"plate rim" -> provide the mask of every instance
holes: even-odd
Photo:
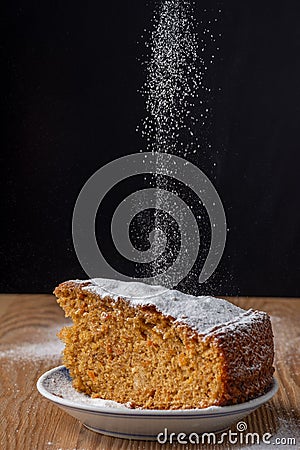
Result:
[[[167,417],[181,417],[186,416],[190,418],[203,416],[204,417],[209,417],[236,414],[252,411],[268,401],[277,393],[279,386],[277,379],[273,376],[273,383],[271,388],[266,393],[247,402],[226,406],[212,406],[204,408],[164,410],[152,409],[136,409],[112,407],[102,407],[94,405],[85,404],[62,398],[51,393],[45,388],[43,384],[46,378],[56,372],[67,369],[64,365],[60,365],[49,370],[42,374],[38,379],[36,385],[37,389],[42,396],[55,403],[58,405],[76,410],[80,410],[87,413],[96,413],[115,416],[117,415],[121,416],[150,417],[160,416]]]

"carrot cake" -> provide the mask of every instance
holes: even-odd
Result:
[[[63,362],[69,370],[75,389],[91,396],[128,404],[132,407],[152,409],[185,409],[229,405],[247,401],[265,393],[272,385],[274,347],[270,318],[265,312],[250,310],[246,311],[222,299],[204,296],[197,297],[161,287],[137,282],[123,282],[99,278],[85,281],[75,280],[64,282],[57,287],[54,292],[67,317],[71,317],[74,325],[62,329],[58,335],[65,344]]]

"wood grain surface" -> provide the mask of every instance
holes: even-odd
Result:
[[[0,381],[1,409],[0,450],[114,450],[119,449],[126,450],[191,449],[216,449],[265,448],[300,449],[300,299],[260,298],[230,298],[232,302],[246,309],[251,308],[264,310],[271,315],[276,344],[276,376],[280,386],[278,393],[271,401],[247,417],[245,421],[248,427],[247,431],[260,434],[271,433],[273,446],[264,444],[254,445],[238,444],[232,445],[227,441],[223,445],[167,444],[162,445],[156,442],[149,442],[117,439],[101,435],[88,430],[79,422],[42,397],[36,389],[36,381],[43,372],[60,364],[60,343],[55,334],[66,322],[62,311],[57,305],[54,297],[49,295],[0,295]],[[287,441],[292,438],[296,443]],[[232,431],[237,431],[234,425]]]

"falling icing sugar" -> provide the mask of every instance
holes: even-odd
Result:
[[[199,48],[199,40],[195,31],[196,21],[194,17],[192,3],[188,0],[164,0],[155,12],[153,21],[154,26],[148,46],[150,50],[150,59],[146,62],[147,78],[142,92],[146,100],[146,108],[148,115],[143,122],[142,135],[146,139],[148,151],[171,153],[186,156],[190,153],[195,153],[200,146],[195,129],[199,121],[202,127],[206,125],[211,111],[204,100],[210,88],[204,86],[204,76],[208,68],[205,55]],[[195,105],[197,101],[198,107],[202,105],[202,109],[198,116],[195,112]],[[202,39],[202,50],[205,50],[205,44]],[[213,56],[210,61],[212,64],[214,55]],[[201,95],[201,100],[196,101]],[[214,35],[210,34],[212,40]]]
[[[149,41],[145,44],[148,49],[148,58],[146,62],[146,81],[141,91],[145,99],[147,115],[142,124],[141,131],[146,143],[146,151],[156,154],[156,172],[152,181],[155,190],[155,202],[154,225],[149,237],[152,262],[148,265],[152,276],[160,276],[160,284],[175,286],[178,282],[173,283],[167,270],[177,260],[181,260],[180,268],[174,269],[174,279],[179,279],[183,267],[189,267],[190,253],[186,247],[197,249],[199,245],[198,236],[191,230],[188,235],[179,224],[186,223],[189,213],[188,206],[182,209],[182,202],[174,203],[174,194],[178,197],[182,196],[178,186],[158,173],[167,169],[165,159],[161,158],[160,154],[171,154],[186,158],[199,150],[201,146],[211,147],[207,139],[211,112],[208,99],[210,89],[205,85],[204,78],[209,66],[214,60],[214,56],[207,51],[207,40],[216,41],[212,25],[209,20],[200,40],[196,32],[197,22],[194,16],[193,3],[189,0],[162,0],[155,11],[153,21],[153,28]],[[172,178],[176,172],[176,166],[167,171]],[[140,218],[140,227],[145,229],[145,221]],[[166,227],[167,217],[169,222]],[[201,145],[199,139],[201,135]]]

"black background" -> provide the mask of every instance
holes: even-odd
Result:
[[[141,0],[106,2],[41,2],[28,0],[24,2],[7,2],[1,19],[2,39],[1,52],[3,81],[1,90],[2,118],[1,172],[3,200],[1,207],[1,292],[51,292],[58,282],[71,278],[86,278],[74,253],[71,232],[71,222],[74,205],[80,190],[89,177],[100,167],[116,158],[146,148],[142,139],[135,129],[145,115],[144,100],[138,92],[146,77],[139,60],[145,52],[142,35],[151,25],[154,3]],[[283,296],[300,296],[299,278],[300,224],[299,192],[300,72],[300,8],[298,2],[222,2],[204,0],[195,2],[199,36],[206,21],[218,17],[214,30],[216,34],[221,33],[217,43],[220,49],[206,76],[205,82],[212,90],[210,102],[212,117],[208,133],[212,148],[203,147],[191,160],[207,174],[219,192],[226,212],[229,230],[225,252],[221,263],[213,277],[196,291],[200,293]],[[188,282],[182,288],[189,289]]]

